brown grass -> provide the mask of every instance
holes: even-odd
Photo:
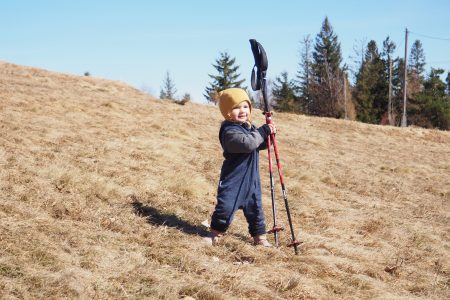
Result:
[[[287,246],[289,235],[286,231],[281,235],[282,246],[277,249],[262,249],[251,245],[243,216],[240,212],[222,244],[213,248],[203,245],[201,237],[206,231],[200,224],[212,213],[222,157],[217,135],[221,117],[216,107],[189,103],[183,106],[153,99],[122,83],[89,77],[72,76],[0,62],[0,298],[83,298],[222,299],[262,299],[401,298],[450,299],[449,213],[450,187],[450,133],[432,130],[375,126],[347,121],[278,113],[274,117],[279,129],[278,140],[296,233],[303,242],[298,257]],[[267,222],[271,224],[266,153],[261,153],[261,166]],[[280,191],[277,185],[279,217],[287,227]],[[255,111],[256,123],[263,124],[262,116]]]

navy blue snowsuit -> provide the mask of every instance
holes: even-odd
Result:
[[[220,232],[225,232],[231,224],[235,213],[238,209],[242,209],[249,226],[249,233],[253,236],[265,234],[266,230],[261,198],[261,188],[259,170],[259,150],[267,148],[267,137],[270,133],[270,129],[268,125],[264,125],[258,128],[247,123],[242,124],[224,121],[219,132],[219,138],[223,149],[224,161],[221,170],[220,178],[217,195],[217,203],[211,221],[211,228]]]

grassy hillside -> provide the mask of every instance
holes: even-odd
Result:
[[[0,62],[0,298],[12,299],[49,298],[131,298],[174,299],[191,297],[197,299],[320,299],[327,298],[450,299],[450,241],[449,237],[450,197],[450,133],[416,128],[398,128],[375,126],[348,121],[283,114],[273,116],[280,130],[277,136],[296,233],[303,242],[300,255],[295,256],[292,249],[285,246],[289,236],[286,230],[281,237],[283,246],[277,249],[266,249],[252,246],[243,215],[239,212],[223,243],[215,248],[201,243],[206,230],[201,224],[213,211],[222,155],[217,136],[221,118],[217,107],[189,103],[183,106],[154,99],[122,83],[87,77],[72,76]],[[271,214],[267,170],[267,155],[264,151],[261,155],[261,170],[266,216],[270,228]],[[277,184],[279,217],[287,228],[280,190]],[[255,110],[255,123],[263,124],[262,114]]]

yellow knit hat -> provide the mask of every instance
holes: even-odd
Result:
[[[230,120],[230,117],[232,109],[239,105],[241,102],[246,101],[249,103],[250,113],[252,108],[251,103],[248,95],[244,89],[238,88],[229,88],[219,92],[219,106],[221,113],[226,120]]]

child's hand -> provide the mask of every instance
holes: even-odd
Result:
[[[268,126],[269,126],[271,130],[271,134],[275,134],[277,130],[276,129],[275,124],[271,123],[273,124],[268,124]]]

